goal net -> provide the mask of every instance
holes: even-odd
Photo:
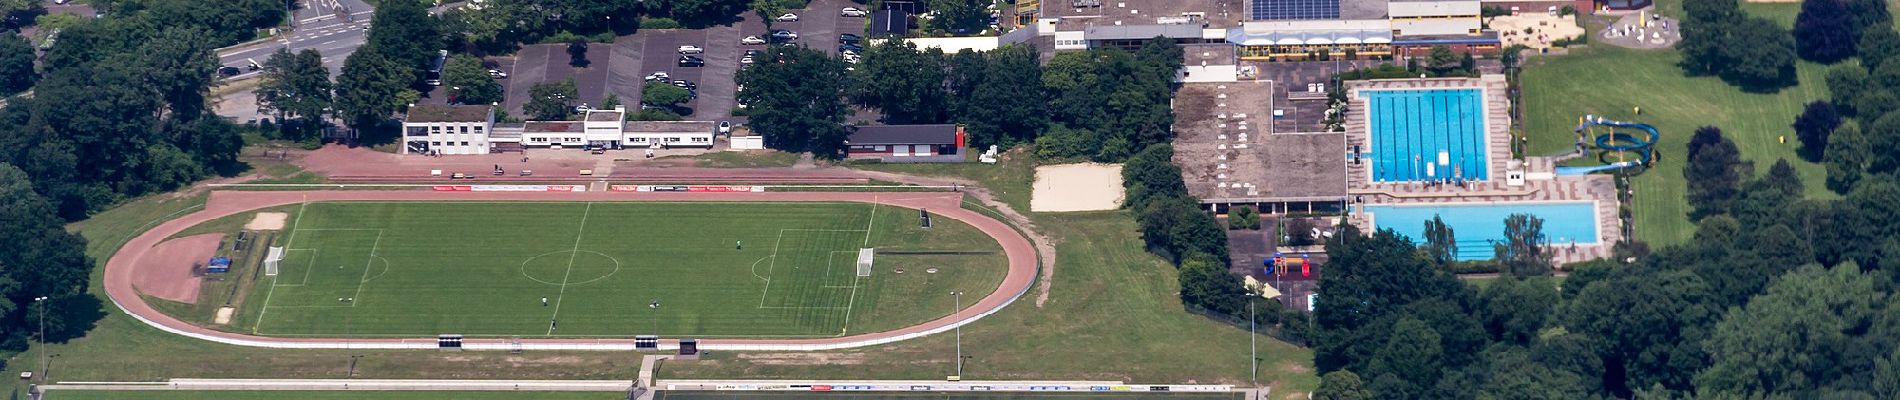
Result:
[[[873,263],[873,259],[875,251],[874,248],[862,248],[858,250],[857,269],[857,276],[862,277],[870,277]]]
[[[279,272],[279,263],[284,257],[285,252],[283,247],[269,247],[267,255],[264,260],[265,274],[268,276],[276,276]]]

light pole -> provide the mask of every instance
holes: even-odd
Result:
[[[42,382],[47,381],[45,377],[47,366],[45,332],[46,321],[45,320],[46,306],[45,301],[50,297],[42,296],[33,299],[34,303],[39,305],[40,313],[40,327],[39,331],[40,353],[40,378]]]
[[[963,357],[961,353],[961,324],[956,326],[956,358],[955,362],[956,370],[956,374],[961,380],[961,374],[963,362]],[[960,310],[960,295],[964,293],[960,291],[952,291],[953,303],[952,316]]]

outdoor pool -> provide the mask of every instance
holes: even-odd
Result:
[[[1425,222],[1437,216],[1453,229],[1454,238],[1458,248],[1456,258],[1460,260],[1486,260],[1494,257],[1492,242],[1504,240],[1504,220],[1512,214],[1528,214],[1543,219],[1542,231],[1551,245],[1594,244],[1598,242],[1596,209],[1593,202],[1487,203],[1400,205],[1368,205],[1363,209],[1372,215],[1373,225],[1379,229],[1390,229],[1421,244],[1426,240],[1423,233]]]
[[[1375,182],[1415,181],[1457,178],[1479,180],[1488,179],[1483,100],[1480,89],[1427,89],[1423,90],[1364,90],[1361,95],[1368,99],[1369,149],[1363,150],[1372,162],[1372,177]]]

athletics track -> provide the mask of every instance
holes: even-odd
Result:
[[[312,201],[568,201],[595,202],[620,201],[851,201],[922,209],[969,224],[998,241],[1008,259],[1008,273],[995,291],[964,309],[926,323],[890,331],[820,339],[703,339],[696,342],[702,350],[804,351],[841,349],[890,343],[947,331],[997,312],[1026,293],[1037,275],[1037,256],[1031,242],[1007,224],[961,207],[962,193],[928,193],[764,192],[760,193],[652,192],[446,192],[424,191],[213,191],[203,209],[162,223],[128,241],[107,261],[104,282],[108,296],[121,310],[144,323],[167,332],[225,344],[256,347],[298,349],[437,349],[437,338],[291,338],[259,336],[213,330],[188,323],[161,312],[145,302],[132,283],[145,257],[154,256],[154,246],[190,227],[225,216],[268,207]],[[467,338],[462,348],[477,350],[635,350],[633,337],[621,339],[519,339],[519,343],[503,338]],[[659,346],[664,350],[678,348],[678,338],[663,338]]]

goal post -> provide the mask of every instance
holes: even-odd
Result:
[[[269,247],[267,255],[264,260],[265,274],[268,276],[277,276],[279,272],[279,264],[284,257],[285,249],[282,247]]]
[[[857,269],[857,276],[862,277],[869,277],[871,274],[875,249],[873,248],[862,248],[858,250]]]

